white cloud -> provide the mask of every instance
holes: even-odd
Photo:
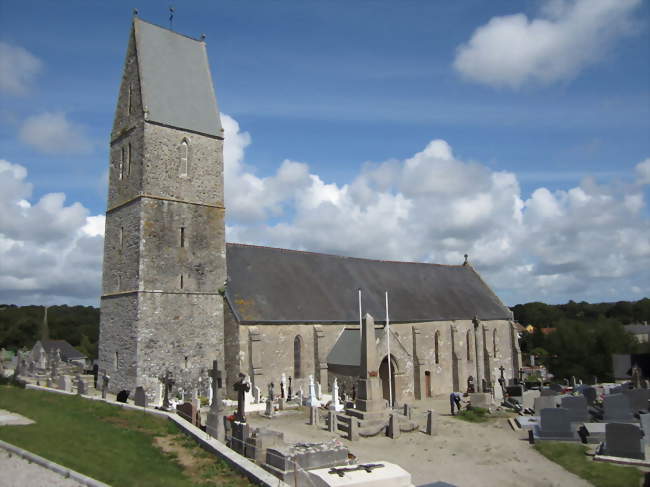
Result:
[[[648,158],[643,161],[637,164],[635,168],[637,178],[637,182],[642,185],[646,185],[650,184],[650,158]]]
[[[645,161],[637,166],[638,182],[601,185],[588,177],[577,187],[561,192],[539,187],[524,201],[516,176],[508,172],[495,172],[480,164],[457,159],[446,141],[435,140],[410,158],[365,164],[359,174],[347,185],[325,182],[305,164],[285,161],[274,175],[264,178],[253,175],[245,165],[245,147],[251,143],[250,134],[241,137],[232,119],[226,125],[226,144],[237,143],[237,160],[226,160],[226,165],[237,170],[226,174],[228,229],[228,240],[373,258],[427,261],[459,265],[467,251],[472,262],[504,299],[511,303],[537,299],[564,301],[571,299],[622,299],[650,293],[650,280],[641,270],[650,267],[650,222],[642,210],[645,204],[641,183],[646,169]],[[291,179],[285,175],[289,168],[296,172]],[[618,289],[623,295],[612,295],[611,289]]]
[[[20,131],[20,137],[22,141],[32,146],[41,152],[48,154],[86,154],[92,151],[93,143],[88,139],[82,126],[69,121],[64,113],[59,112],[55,113],[45,112],[26,119]]]
[[[0,159],[0,294],[3,302],[22,304],[63,303],[80,303],[96,304],[100,291],[102,250],[103,246],[103,216],[88,216],[88,210],[79,203],[65,205],[65,195],[58,193],[45,194],[39,201],[29,202],[32,195],[32,185],[27,182],[27,171],[23,166]]]
[[[15,95],[25,95],[28,91],[35,77],[42,70],[42,62],[28,51],[20,46],[14,46],[5,42],[0,42],[0,91]]]
[[[545,84],[573,79],[586,67],[600,60],[618,38],[634,30],[632,19],[633,13],[641,0],[546,0],[538,18],[529,19],[524,13],[491,18],[486,25],[478,27],[468,42],[458,47],[453,67],[467,79],[496,87],[501,86],[516,88],[528,83]]]

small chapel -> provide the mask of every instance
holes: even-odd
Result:
[[[240,372],[247,375],[253,385],[265,391],[268,383],[278,384],[282,375],[292,378],[294,389],[305,388],[310,376],[327,392],[335,377],[342,388],[353,388],[360,369],[360,320],[367,319],[375,329],[376,369],[385,397],[400,403],[466,389],[470,381],[477,391],[494,391],[499,380],[517,378],[522,360],[513,316],[468,261],[454,265],[376,260],[226,242],[223,161],[224,136],[204,39],[194,39],[134,17],[129,40],[110,141],[109,180],[103,266],[99,353],[99,369],[110,377],[111,393],[143,387],[152,401],[160,400],[161,379],[170,373],[175,387],[186,391],[204,388],[214,359],[223,365],[226,393],[232,397]],[[386,295],[389,299],[387,320]]]

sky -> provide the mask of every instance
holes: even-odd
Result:
[[[636,300],[650,295],[650,2],[641,0],[403,1],[218,1],[178,1],[171,26],[175,31],[197,38],[204,34],[224,128],[227,240],[369,258],[461,264],[465,256],[507,305],[536,301],[548,302]],[[142,19],[169,28],[168,4],[156,1],[0,1],[0,304],[99,304],[108,161],[108,144],[134,7]]]

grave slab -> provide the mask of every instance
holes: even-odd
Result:
[[[413,485],[410,473],[409,473],[398,465],[383,461],[369,462],[355,466],[345,466],[337,471],[341,473],[336,473],[336,469],[327,468],[311,470],[309,474],[310,485],[318,487],[410,487]],[[363,469],[363,466],[370,466],[374,465],[379,467],[368,467],[370,472]],[[361,467],[362,468],[350,472],[349,469]],[[340,470],[348,470],[343,472]]]

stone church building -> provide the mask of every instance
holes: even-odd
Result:
[[[223,131],[207,58],[206,43],[134,18],[110,141],[110,178],[106,220],[99,353],[99,368],[110,376],[111,392],[143,386],[154,400],[165,372],[172,371],[176,389],[206,388],[208,370],[215,358],[225,371],[228,394],[240,371],[250,376],[252,383],[265,391],[268,382],[278,383],[282,374],[292,378],[295,391],[312,375],[327,391],[334,377],[351,388],[359,368],[359,288],[363,315],[369,314],[376,322],[378,369],[385,393],[391,376],[396,401],[402,402],[465,389],[470,375],[479,389],[494,386],[502,371],[507,379],[514,377],[521,364],[517,334],[511,313],[468,262],[452,265],[371,260],[225,242],[225,215],[223,171]],[[385,291],[389,295],[390,355],[385,317]]]

